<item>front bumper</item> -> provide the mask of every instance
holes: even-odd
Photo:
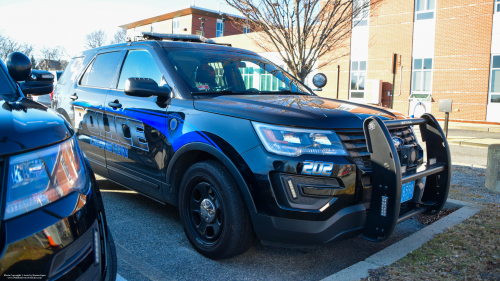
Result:
[[[369,159],[373,171],[369,173],[361,171],[359,165],[350,157],[309,155],[293,158],[276,156],[268,153],[261,145],[240,155],[241,159],[248,167],[246,175],[244,169],[240,169],[249,187],[258,213],[251,214],[254,228],[259,239],[269,244],[298,244],[303,245],[325,243],[344,235],[350,237],[363,233],[365,238],[374,241],[383,241],[390,236],[396,224],[420,213],[435,214],[441,209],[447,197],[449,187],[450,167],[449,149],[441,129],[435,120],[430,114],[421,119],[386,121],[387,126],[391,128],[414,125],[420,125],[427,148],[427,165],[421,165],[418,169],[414,166],[407,170],[403,160],[396,149],[391,135],[381,119],[377,119],[384,130],[384,137],[375,140],[371,128],[365,127],[365,135],[370,136],[374,143],[367,141],[369,145]],[[330,177],[303,175],[301,171],[305,161],[317,163],[331,162],[334,166]],[[402,183],[417,181],[414,185],[414,198],[403,205],[401,201]],[[295,192],[289,192],[286,180],[291,178],[290,185],[295,187]],[[427,182],[425,186],[418,181],[427,176]],[[380,205],[384,198],[388,199],[388,205]],[[380,160],[379,153],[388,159]],[[371,149],[374,144],[378,144],[377,149]],[[306,185],[309,193],[305,194]],[[373,117],[366,120],[372,121]]]
[[[324,221],[309,221],[269,216],[257,214],[252,214],[252,220],[254,225],[254,229],[257,235],[261,240],[263,244],[289,247],[296,245],[305,246],[326,243],[341,237],[351,237],[361,234],[366,218],[366,210],[363,204],[359,204],[344,208],[328,219]]]
[[[90,190],[87,194],[72,193],[48,205],[18,217],[2,222],[2,254],[0,258],[0,277],[8,279],[69,280],[103,280],[108,271],[106,261],[107,254],[106,247],[107,237],[102,199],[98,190],[97,184],[92,174]]]

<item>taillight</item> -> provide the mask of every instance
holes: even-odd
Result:
[[[52,101],[53,97],[53,92],[51,92],[50,95],[50,101]]]

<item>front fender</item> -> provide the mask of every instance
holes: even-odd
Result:
[[[233,162],[223,153],[218,149],[213,146],[209,145],[205,143],[197,142],[193,142],[185,145],[178,149],[173,156],[169,162],[166,174],[167,182],[169,186],[168,190],[172,189],[172,178],[172,172],[174,168],[178,163],[177,162],[182,155],[188,152],[193,151],[202,151],[208,153],[220,161],[229,171],[233,177],[237,184],[243,196],[248,209],[250,213],[256,213],[257,211],[248,186],[245,181],[243,177]],[[176,202],[176,198],[171,198],[170,202],[174,203]],[[166,194],[164,193],[164,197],[169,197]]]

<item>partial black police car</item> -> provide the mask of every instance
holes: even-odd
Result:
[[[0,59],[0,180],[2,205],[0,231],[1,250],[0,265],[0,280],[19,280],[116,280],[116,254],[112,236],[107,227],[102,200],[91,166],[80,148],[71,125],[58,114],[37,102],[25,98],[24,94],[41,95],[52,92],[52,82],[26,78],[31,74],[31,64],[28,58],[20,53],[11,53],[6,60],[7,66]]]
[[[158,201],[178,206],[186,235],[198,252],[215,259],[228,257],[244,252],[255,234],[263,243],[283,246],[325,243],[341,237],[350,237],[363,233],[368,240],[380,241],[389,237],[397,223],[420,213],[433,214],[441,209],[447,198],[450,175],[450,159],[447,142],[436,120],[429,114],[417,119],[407,119],[401,114],[382,108],[320,97],[281,68],[255,53],[217,44],[200,36],[144,33],[140,41],[103,47],[86,51],[72,59],[57,86],[54,94],[53,107],[74,125],[79,144],[88,157],[96,173]],[[427,146],[426,162],[412,127],[419,126]],[[323,87],[327,78],[320,74],[314,78],[316,86]]]

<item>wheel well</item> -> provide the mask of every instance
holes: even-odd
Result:
[[[171,185],[171,189],[173,193],[172,199],[177,207],[178,203],[178,194],[183,176],[189,167],[196,163],[208,160],[212,160],[216,161],[220,163],[224,166],[224,164],[218,160],[215,156],[205,151],[199,150],[192,150],[185,153],[176,160],[175,165],[171,172],[171,178],[169,182]]]

